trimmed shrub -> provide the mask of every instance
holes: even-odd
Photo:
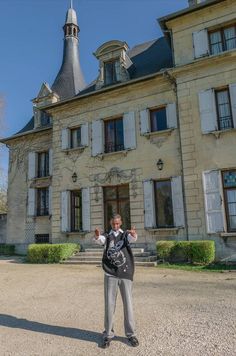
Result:
[[[199,241],[191,241],[190,248],[190,258],[192,263],[199,263],[208,264],[213,262],[215,258],[215,245],[214,241],[206,240],[203,240]]]
[[[14,255],[15,253],[15,245],[0,244],[0,255]]]
[[[158,241],[156,245],[157,250],[157,254],[159,258],[163,259],[163,262],[165,259],[169,260],[171,256],[173,249],[175,245],[175,241]]]
[[[215,245],[214,241],[206,240],[200,240],[198,241],[160,241],[156,243],[158,257],[164,261],[165,259],[170,262],[186,262],[204,264],[208,264],[213,262],[215,258]]]
[[[63,260],[68,258],[74,253],[80,250],[80,246],[79,244],[71,243],[66,243],[62,244],[32,244],[28,246],[27,257],[27,262],[34,263],[58,263]]]

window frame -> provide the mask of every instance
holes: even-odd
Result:
[[[214,89],[215,101],[216,108],[217,122],[218,130],[221,131],[230,130],[234,128],[233,115],[232,111],[231,98],[229,87],[228,86],[226,87]],[[230,115],[231,127],[227,128],[221,128],[220,122],[220,118],[219,107],[218,98],[217,94],[220,92],[224,92],[222,91],[227,91],[228,99],[229,97],[229,107]]]
[[[37,178],[42,178],[51,176],[50,175],[50,169],[49,165],[50,165],[49,159],[50,161],[49,152],[48,150],[46,151],[37,152]],[[44,164],[43,171],[42,173],[40,167],[42,156],[44,153],[45,155],[45,159]]]
[[[69,128],[69,148],[72,149],[84,147],[82,145],[82,130],[81,125],[79,126]],[[73,146],[73,131],[78,131],[76,130],[80,130],[80,145],[76,146]]]
[[[107,214],[107,210],[106,206],[108,202],[116,202],[116,213],[119,214],[119,203],[122,202],[126,202],[126,200],[129,204],[129,222],[131,222],[130,205],[130,204],[129,184],[130,183],[125,184],[117,185],[104,186],[103,189],[103,200],[104,218],[104,226],[106,230],[106,226],[107,222],[109,225],[109,222]],[[105,194],[105,190],[111,188],[116,189],[116,199],[106,199]],[[118,191],[120,187],[124,187],[122,186],[127,186],[128,190],[128,194],[127,198],[121,198],[119,197],[119,193]],[[109,226],[110,228],[110,225]]]
[[[154,179],[153,181],[154,199],[155,214],[156,224],[156,228],[158,229],[162,229],[169,228],[167,229],[175,228],[174,213],[173,207],[172,190],[172,182],[171,178],[167,179]],[[169,182],[170,188],[171,207],[172,209],[172,218],[173,224],[171,225],[165,225],[163,226],[158,224],[158,203],[156,197],[156,183],[160,183],[158,182]]]
[[[83,231],[82,211],[82,191],[80,190],[71,190],[70,193],[70,231],[73,232],[79,232]],[[76,222],[75,224],[75,219],[77,215],[75,213],[75,209],[80,209],[79,212],[80,223],[79,224],[79,229],[77,229],[75,228]],[[75,206],[75,199],[78,195],[79,197],[79,206]]]
[[[103,120],[104,128],[104,153],[106,154],[116,152],[121,152],[125,150],[124,139],[124,129],[123,116],[119,116],[119,117]],[[116,121],[120,120],[122,121],[123,131],[123,143],[119,145],[117,145],[117,140],[116,127],[116,123],[115,126],[114,132],[115,138],[115,142],[111,144],[114,144],[114,150],[108,150],[107,145],[108,145],[107,140],[107,125],[112,122],[118,122]],[[120,145],[121,147],[121,149],[117,149],[119,148]]]
[[[227,191],[230,189],[236,190],[236,186],[235,184],[235,188],[229,187],[225,187],[224,184],[224,173],[230,172],[231,171],[235,171],[236,173],[236,169],[228,169],[226,170],[222,170],[221,173],[222,187],[223,191],[224,205],[225,218],[226,220],[227,232],[236,232],[236,228],[234,229],[230,228],[229,210],[228,206],[227,195]]]
[[[161,105],[163,106],[153,107],[155,108],[151,108],[147,109],[149,110],[149,121],[150,133],[155,132],[160,132],[168,130],[167,115],[167,105]],[[157,130],[153,130],[152,114],[153,112],[157,112],[162,110],[165,109],[166,123],[166,127],[165,129]]]
[[[116,62],[119,62],[119,59],[117,58],[115,58],[104,62],[103,64],[104,68],[104,85],[111,85],[117,83],[118,83],[116,71]],[[112,64],[112,78],[111,82],[108,83],[107,81],[106,66],[110,64]]]
[[[36,216],[49,216],[49,187],[43,187],[41,188],[36,188],[37,192],[36,197]],[[47,192],[46,193],[45,205],[42,208],[41,205],[41,195],[43,191]]]
[[[236,23],[235,23],[228,25],[217,28],[213,30],[208,31],[208,38],[210,53],[212,55],[216,55],[223,52],[230,50],[233,50],[231,49],[227,49],[227,47],[226,42],[227,42],[225,38],[224,31],[225,30],[228,28],[234,27],[236,32]],[[216,33],[216,32],[220,32],[221,42],[220,42],[222,45],[222,51],[221,51],[217,53],[213,53],[212,48],[211,38],[211,34]],[[236,49],[236,45],[235,47],[232,49]],[[235,38],[236,40],[236,35]]]

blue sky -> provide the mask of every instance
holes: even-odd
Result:
[[[61,65],[63,49],[63,33],[62,28],[64,24],[66,12],[70,4],[70,0],[0,0],[0,42],[1,46],[0,69],[0,94],[4,101],[4,108],[3,112],[4,126],[0,133],[0,137],[8,137],[21,129],[32,116],[32,105],[31,101],[37,94],[43,81],[52,84]],[[91,82],[98,74],[98,63],[93,54],[100,45],[109,40],[115,39],[126,41],[130,48],[139,43],[145,42],[163,36],[156,19],[163,16],[187,7],[188,0],[73,0],[73,6],[76,10],[80,29],[80,46],[81,66],[87,83]],[[0,165],[7,174],[8,164],[7,148],[0,152]]]

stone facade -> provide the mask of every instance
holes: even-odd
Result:
[[[9,208],[7,242],[19,244],[18,249],[25,248],[28,243],[34,242],[36,234],[48,234],[50,242],[79,242],[83,245],[90,245],[94,229],[98,226],[104,229],[104,187],[118,186],[124,184],[129,184],[130,214],[131,225],[135,225],[139,236],[139,243],[150,250],[155,249],[155,242],[161,239],[193,240],[198,239],[213,239],[216,243],[217,259],[236,260],[236,232],[229,230],[226,213],[226,201],[223,194],[222,179],[222,172],[236,169],[236,161],[233,149],[236,143],[235,126],[225,130],[218,128],[205,132],[205,113],[202,109],[202,92],[212,90],[214,94],[218,89],[230,88],[233,119],[236,114],[234,85],[236,81],[236,68],[235,63],[236,47],[216,54],[205,53],[198,41],[199,33],[206,39],[210,32],[220,27],[236,23],[236,3],[232,0],[214,1],[210,0],[196,6],[192,9],[160,20],[161,25],[171,36],[175,65],[171,68],[132,81],[128,75],[121,76],[121,83],[108,87],[104,86],[103,57],[111,59],[119,52],[125,61],[126,44],[115,40],[105,44],[97,51],[100,71],[95,91],[81,95],[76,98],[62,102],[48,90],[48,96],[35,98],[36,109],[42,108],[52,117],[52,126],[7,141],[10,147],[10,160],[8,202]],[[95,144],[97,131],[108,119],[127,118],[128,128],[124,135],[132,140],[132,145],[117,152],[106,153],[97,151]],[[154,200],[150,181],[170,180],[172,192],[172,203],[174,211],[174,226],[158,227],[152,215]],[[29,152],[39,152],[46,149],[51,150],[50,176],[44,178],[29,178]],[[84,228],[76,232],[70,231],[67,215],[70,215],[67,192],[82,191],[82,203],[87,208],[82,212]],[[30,189],[36,189],[43,186],[50,187],[50,210],[48,216],[38,216],[28,212]],[[166,107],[167,118],[171,123],[165,130],[150,132],[144,128],[149,110],[160,107]],[[77,127],[83,127],[83,135],[87,137],[84,145],[77,148],[66,147],[63,142],[68,132]],[[209,179],[214,183],[215,176],[220,178],[213,193],[209,191],[207,184]],[[210,193],[215,210],[208,206]],[[163,169],[158,169],[157,163],[160,158],[163,163]],[[222,229],[215,225],[222,220]],[[78,179],[74,182],[72,176],[76,173]],[[132,65],[132,61],[126,60],[128,66]]]

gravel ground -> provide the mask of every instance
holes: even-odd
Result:
[[[0,258],[0,265],[0,356],[31,356],[55,356],[125,355],[152,356],[179,356],[236,355],[236,273],[225,273],[193,272],[151,268],[136,268],[133,294],[137,333],[141,345],[135,349],[129,346],[124,336],[122,303],[119,295],[115,318],[115,330],[117,337],[111,344],[110,348],[106,350],[99,348],[103,326],[103,271],[97,266],[45,265],[22,264],[19,259],[8,259]]]

